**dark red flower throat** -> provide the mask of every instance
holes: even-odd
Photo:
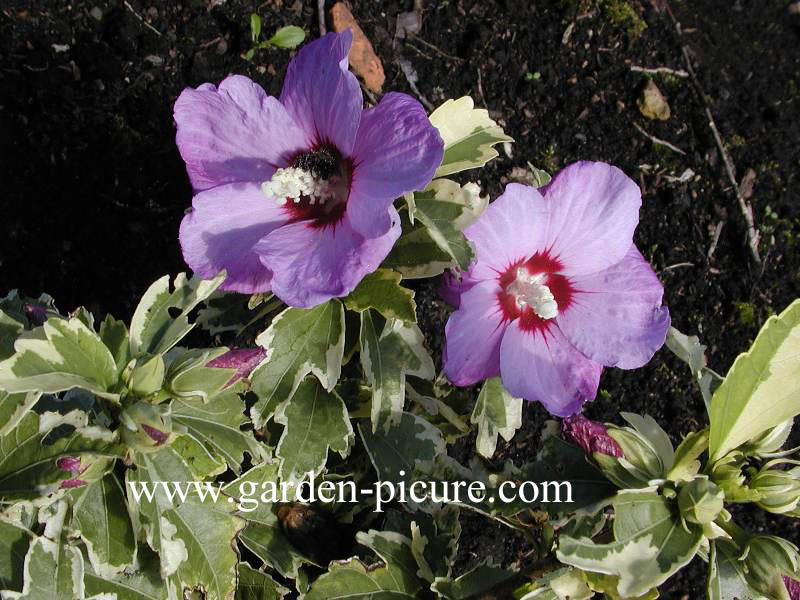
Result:
[[[565,311],[573,301],[573,296],[576,291],[567,277],[559,273],[563,267],[558,259],[550,257],[547,251],[539,252],[526,259],[519,259],[508,266],[504,271],[500,273],[497,279],[501,289],[497,294],[497,299],[505,321],[519,319],[519,327],[525,331],[546,331],[553,319],[547,319],[540,317],[532,307],[519,301],[517,296],[512,292],[514,284],[517,280],[520,269],[524,269],[528,275],[544,275],[540,282],[547,287],[557,305],[559,314]]]

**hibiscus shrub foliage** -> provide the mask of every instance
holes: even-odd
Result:
[[[280,99],[270,98],[254,81],[238,76],[184,91],[175,106],[177,141],[196,194],[180,229],[181,249],[195,276],[162,277],[147,289],[130,320],[96,319],[84,308],[61,314],[51,297],[26,298],[13,291],[0,301],[0,580],[2,598],[156,600],[168,599],[503,598],[578,600],[602,594],[609,598],[658,598],[658,586],[695,558],[708,564],[709,599],[798,598],[798,548],[778,536],[746,531],[735,524],[733,504],[751,503],[768,512],[800,517],[800,464],[784,446],[800,406],[800,300],[767,321],[751,348],[739,356],[725,378],[706,367],[703,344],[671,327],[661,284],[632,241],[642,197],[637,186],[618,169],[601,163],[575,163],[553,176],[537,170],[538,188],[513,184],[491,204],[475,183],[461,183],[447,177],[484,166],[510,137],[467,97],[448,101],[428,116],[415,99],[389,92],[375,107],[364,109],[359,85],[347,67],[350,32],[308,43],[292,61]],[[651,416],[622,413],[617,424],[598,424],[580,415],[583,404],[594,399],[603,367],[631,369],[645,365],[664,343],[687,364],[687,392],[703,396],[709,421],[675,447]],[[528,536],[534,565],[499,565],[489,556],[471,572],[454,574],[462,511],[473,511]],[[414,293],[403,280],[440,277],[442,298],[452,305],[439,374],[418,324]],[[520,427],[524,401],[541,403],[551,414],[535,461],[491,470],[484,461]],[[465,464],[448,455],[448,445],[475,430],[474,457]],[[475,404],[467,406],[452,386],[480,385]],[[332,489],[352,490],[348,498],[332,497]]]

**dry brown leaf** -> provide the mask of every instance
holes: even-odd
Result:
[[[385,74],[381,61],[375,53],[372,45],[346,5],[342,2],[337,2],[331,9],[334,30],[339,33],[350,27],[353,32],[353,44],[349,54],[350,64],[356,74],[362,78],[367,88],[375,92],[381,92],[385,79]]]

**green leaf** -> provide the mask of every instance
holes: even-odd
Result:
[[[478,427],[476,445],[478,453],[487,458],[491,458],[495,451],[499,434],[507,442],[512,439],[516,431],[522,425],[522,399],[514,397],[506,391],[499,377],[495,377],[486,380],[482,387],[475,405],[470,421]]]
[[[275,414],[274,421],[285,426],[276,450],[276,455],[280,460],[280,478],[291,483],[300,481],[310,472],[319,473],[324,469],[329,449],[337,452],[344,458],[348,455],[354,438],[354,434],[344,402],[334,393],[327,392],[315,378],[307,378],[300,385],[291,399],[280,405]]]
[[[667,347],[679,358],[689,366],[693,377],[701,392],[707,410],[710,415],[711,405],[711,398],[713,393],[722,381],[722,377],[707,367],[705,354],[706,346],[700,344],[698,336],[687,336],[673,327],[669,327],[666,343]]]
[[[465,170],[482,166],[499,154],[492,146],[501,142],[512,142],[513,138],[506,135],[501,127],[490,118],[487,109],[474,109],[474,102],[470,97],[466,96],[457,100],[449,99],[430,115],[430,121],[438,130],[444,141],[444,157],[442,163],[436,172],[435,177],[440,177]]]
[[[480,186],[472,182],[462,185],[455,181],[443,177],[432,181],[424,190],[413,193],[414,211],[416,215],[416,203],[419,199],[428,200],[435,200],[440,203],[448,205],[448,210],[457,215],[453,222],[455,229],[462,231],[476,221],[488,206],[489,197],[480,195]]]
[[[41,392],[23,392],[12,394],[0,390],[0,425],[0,437],[4,436],[14,429],[25,416],[30,409],[38,402],[41,396]]]
[[[510,580],[514,577],[514,573],[493,564],[490,559],[453,580],[448,577],[437,577],[430,589],[446,600],[467,600],[477,597]]]
[[[3,592],[3,600],[114,600],[110,595],[99,595],[86,598],[84,587],[84,563],[82,555],[76,547],[66,544],[63,528],[67,507],[66,502],[60,501],[46,509],[45,528],[44,534],[35,538],[31,544],[25,559],[23,576],[24,584],[21,592]]]
[[[170,445],[171,449],[175,451],[187,465],[196,478],[201,479],[212,478],[225,472],[228,468],[227,463],[217,453],[194,437],[188,434],[182,435],[177,435]]]
[[[0,519],[0,589],[16,591],[21,591],[23,586],[23,567],[27,551],[32,537],[30,531],[16,524]]]
[[[559,538],[557,556],[561,562],[584,570],[617,577],[616,592],[625,598],[643,595],[652,588],[661,584],[691,560],[704,538],[700,528],[691,527],[687,530],[684,524],[674,515],[669,502],[652,489],[620,491],[614,501],[615,515],[615,541],[608,544],[596,544],[588,538],[572,538],[564,535]]]
[[[235,391],[217,396],[207,404],[198,399],[174,399],[172,406],[172,421],[186,427],[188,435],[206,448],[213,454],[221,457],[234,472],[240,473],[245,452],[249,454],[255,463],[261,462],[267,456],[267,449],[253,437],[252,432],[241,430],[248,420],[244,413],[245,407],[244,402]]]
[[[100,326],[99,335],[101,340],[111,353],[117,368],[117,376],[119,376],[130,361],[130,352],[129,335],[126,325],[121,321],[116,320],[108,314]]]
[[[221,333],[230,332],[238,332],[246,327],[256,315],[249,303],[252,299],[265,298],[260,294],[249,296],[235,292],[229,292],[217,290],[204,301],[204,306],[197,312],[196,325],[214,336]]]
[[[16,319],[2,310],[0,310],[0,360],[5,360],[14,354],[14,344],[17,339],[25,328],[24,322]]]
[[[704,429],[698,432],[692,432],[687,435],[678,447],[675,453],[675,460],[674,464],[665,477],[672,481],[690,481],[699,472],[701,465],[698,458],[708,448],[708,429]]]
[[[390,426],[397,423],[403,410],[405,399],[405,381],[407,374],[430,380],[435,376],[434,363],[423,346],[424,338],[418,327],[414,324],[398,320],[389,320],[385,324],[382,332],[378,338],[370,312],[365,310],[362,314],[360,343],[361,347],[361,362],[367,382],[372,386],[372,404],[371,417],[373,432],[381,425],[386,433]]]
[[[236,566],[238,562],[238,555],[235,548],[235,538],[244,525],[243,521],[235,516],[210,505],[192,502],[186,502],[164,513],[162,518],[174,528],[174,539],[179,540],[184,544],[188,557],[178,565],[177,574],[182,586],[192,588],[200,586],[205,590],[205,600],[228,600],[234,595],[236,586]]]
[[[710,540],[709,564],[707,586],[707,600],[758,600],[762,595],[753,591],[747,583],[744,573],[744,562],[738,560],[739,551],[730,543],[724,540]]]
[[[170,280],[167,274],[152,284],[145,293],[135,311],[130,325],[130,349],[132,355],[164,353],[170,349],[195,326],[189,323],[188,316],[191,310],[211,295],[225,279],[226,275],[223,271],[211,280],[201,280],[197,275],[188,280],[184,273],[177,275],[173,282],[174,290],[170,293]],[[179,313],[176,318],[172,318],[170,311]]]
[[[515,590],[515,597],[526,600],[588,600],[594,597],[594,593],[587,585],[580,571],[572,568],[564,568],[549,572],[543,576],[539,577]]]
[[[379,532],[372,530],[367,533],[359,532],[356,539],[359,543],[372,549],[382,561],[382,565],[365,566],[359,559],[352,558],[347,561],[332,562],[329,571],[318,578],[312,585],[310,592],[305,596],[305,600],[337,600],[347,598],[370,598],[386,600],[399,600],[405,598],[416,599],[423,586],[416,574],[417,566],[412,553],[410,539],[394,532]]]
[[[267,574],[252,568],[246,563],[240,562],[238,566],[238,582],[235,600],[281,600],[290,591],[279,584]]]
[[[95,573],[90,564],[86,564],[84,579],[87,593],[92,594],[116,594],[116,600],[167,600],[169,595],[167,587],[159,572],[159,562],[158,557],[155,553],[148,551],[140,551],[137,562],[137,569],[133,571],[129,569],[119,575],[111,576],[103,576]]]
[[[136,554],[136,542],[135,535],[128,511],[124,493],[116,477],[111,473],[102,478],[70,493],[74,502],[73,511],[72,527],[78,531],[86,544],[93,571],[107,577],[112,577],[133,564]]]
[[[205,590],[207,600],[227,600],[234,595],[238,557],[233,539],[244,526],[244,521],[232,513],[232,503],[220,501],[215,503],[207,496],[204,500],[191,491],[184,500],[177,496],[169,499],[162,486],[156,487],[152,500],[143,495],[136,499],[131,483],[177,482],[183,484],[194,481],[194,477],[185,462],[170,446],[153,453],[135,454],[134,458],[137,468],[126,472],[129,504],[138,515],[148,543],[161,557],[161,577],[180,582],[181,586],[192,588],[202,585]]]
[[[54,491],[60,482],[75,477],[72,473],[60,469],[57,465],[58,459],[64,457],[80,457],[84,464],[89,464],[97,459],[123,457],[128,448],[119,443],[117,434],[94,426],[89,426],[86,414],[79,411],[73,411],[62,417],[48,412],[41,416],[29,411],[15,428],[0,438],[0,499],[18,499],[33,498]],[[72,432],[52,440],[51,432],[62,424],[76,428]]]
[[[226,347],[207,349],[194,349],[183,351],[170,362],[166,377],[166,387],[172,395],[185,398],[198,398],[205,402],[220,392],[236,373],[235,369],[225,368],[205,367],[210,361],[226,353]],[[174,349],[170,354],[175,353]]]
[[[417,465],[434,460],[437,456],[446,453],[446,447],[439,430],[423,418],[412,414],[403,412],[395,426],[385,432],[373,433],[371,428],[358,423],[358,429],[372,463],[376,470],[380,480],[394,483],[409,482]]]
[[[265,563],[278,571],[282,576],[293,579],[298,578],[298,569],[305,563],[315,562],[292,545],[286,536],[274,509],[274,504],[269,496],[263,498],[259,497],[271,486],[275,491],[275,499],[280,499],[279,479],[278,475],[279,463],[259,464],[226,486],[223,493],[231,497],[242,507],[239,514],[247,520],[247,526],[240,535],[241,542]]]
[[[722,384],[713,395],[711,411],[709,451],[712,462],[717,460],[734,448],[800,413],[800,362],[796,359],[800,351],[800,300],[795,300],[782,314],[768,318],[749,351],[738,356]]]
[[[450,577],[458,549],[458,543],[461,532],[461,528],[459,520],[460,508],[454,505],[448,504],[428,515],[420,512],[414,514],[409,527],[411,531],[412,551],[420,569],[426,572],[425,577],[432,584],[436,577]]]
[[[173,538],[175,531],[163,518],[164,514],[180,501],[179,496],[171,500],[158,482],[167,482],[184,484],[194,479],[194,475],[181,455],[170,446],[153,453],[134,453],[133,458],[137,469],[129,469],[125,471],[127,497],[131,512],[135,516],[134,523],[137,528],[137,539],[145,539],[147,543],[161,558],[161,575],[165,578],[173,576],[182,562],[186,560],[186,545],[182,540]],[[141,493],[137,498],[137,490],[141,492],[143,484],[147,484],[154,493],[151,497]],[[139,530],[144,531],[144,536],[139,535]]]
[[[266,43],[284,49],[293,49],[302,43],[305,38],[305,32],[302,28],[295,26],[287,26],[278,30]]]
[[[425,190],[415,193],[415,215],[427,229],[432,240],[445,252],[449,255],[461,270],[467,270],[474,257],[474,250],[471,244],[458,227],[459,221],[463,219],[466,210],[464,205],[448,201],[448,194],[435,187],[429,187]]]
[[[379,269],[364,278],[352,293],[343,300],[345,307],[350,310],[362,313],[372,307],[388,319],[395,318],[407,321],[416,322],[416,305],[414,301],[414,292],[400,285],[402,277],[399,273],[388,269]]]
[[[405,211],[400,214],[403,233],[390,252],[382,266],[396,270],[406,279],[428,278],[441,274],[445,269],[453,265],[453,260],[448,253],[441,249],[437,243],[433,240],[427,227],[421,223],[411,224]]]
[[[77,387],[87,389],[104,398],[118,401],[119,395],[111,391],[117,382],[117,368],[113,356],[95,332],[91,330],[77,318],[69,319],[51,318],[45,322],[43,328],[36,330],[32,336],[18,339],[15,345],[16,354],[0,363],[0,388],[9,392],[38,391],[53,393]]]
[[[250,16],[250,20],[251,40],[254,44],[257,43],[260,36],[261,35],[262,23],[260,16],[258,14],[252,13]]]
[[[251,374],[252,389],[259,399],[250,411],[256,429],[262,427],[269,419],[279,404],[290,398],[308,373],[313,373],[320,381],[326,390],[331,391],[340,377],[345,338],[344,309],[337,299],[310,309],[289,308],[278,315],[267,329],[255,341],[268,351],[268,359]]]

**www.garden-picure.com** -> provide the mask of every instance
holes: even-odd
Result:
[[[594,161],[574,162],[552,175],[533,169],[534,186],[511,183],[493,200],[481,195],[480,169],[498,155],[493,146],[514,141],[469,97],[446,101],[429,115],[414,97],[391,91],[366,108],[360,83],[348,65],[354,33],[348,29],[305,44],[291,60],[278,99],[241,74],[182,91],[174,104],[177,145],[195,193],[178,232],[182,254],[193,275],[164,276],[147,289],[129,321],[107,316],[99,323],[85,307],[63,314],[49,295],[31,299],[13,291],[0,301],[0,579],[2,598],[123,600],[162,599],[508,598],[554,600],[658,598],[658,587],[693,560],[706,562],[710,599],[800,599],[798,547],[776,535],[737,526],[735,505],[748,503],[770,513],[800,517],[800,465],[795,449],[783,449],[800,405],[800,300],[770,318],[724,377],[708,368],[701,342],[672,328],[662,283],[634,241],[642,198],[639,186],[617,167]],[[598,423],[581,414],[586,404],[596,402],[603,368],[637,369],[665,345],[686,363],[686,392],[704,400],[708,418],[675,445],[651,416],[622,412],[615,423]],[[470,511],[528,536],[532,563],[501,565],[488,556],[471,571],[453,572],[463,515]],[[542,433],[536,460],[522,464],[491,462],[501,438],[508,443],[521,426],[524,402],[535,403],[554,416]],[[416,306],[413,280],[433,278],[450,308],[440,357],[419,327],[431,305]],[[302,489],[304,481],[313,501],[277,495],[278,491]],[[455,485],[456,499],[416,491]],[[354,491],[349,500],[330,498],[338,488]],[[479,385],[477,397],[459,389]]]

